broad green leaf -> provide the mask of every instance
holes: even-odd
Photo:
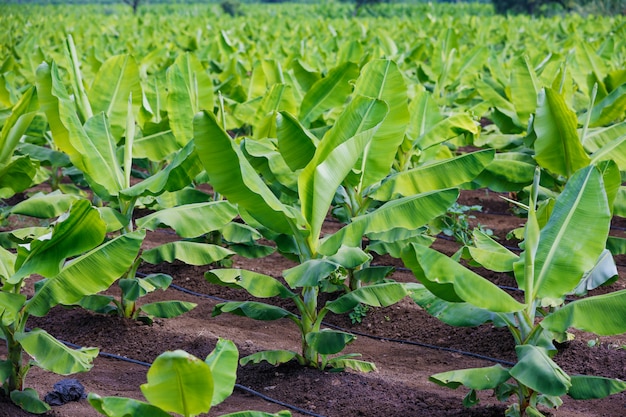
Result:
[[[260,363],[264,361],[270,363],[268,364],[277,365],[288,362],[297,357],[296,353],[292,351],[282,350],[271,350],[259,352],[240,359],[240,363],[243,367],[249,363],[256,364]]]
[[[519,256],[501,245],[482,231],[475,229],[473,235],[474,246],[469,246],[468,249],[473,259],[484,267],[492,271],[499,272],[508,272],[513,271],[513,263],[519,260]]]
[[[101,219],[97,210],[86,200],[77,200],[72,206],[68,215],[60,217],[55,224],[50,236],[43,237],[30,243],[29,248],[20,248],[16,265],[17,270],[14,276],[10,278],[9,283],[16,283],[24,277],[34,273],[49,277],[58,274],[65,259],[91,249],[103,241],[105,235],[106,225]]]
[[[605,144],[591,155],[591,163],[595,163],[606,160],[614,160],[622,171],[626,171],[626,133],[621,136],[617,137],[611,141]]]
[[[105,61],[98,71],[88,93],[91,106],[94,114],[102,112],[107,116],[112,126],[116,126],[121,133],[126,126],[127,112],[127,108],[129,97],[132,92],[133,103],[133,107],[139,107],[141,103],[142,93],[139,74],[139,69],[135,60],[131,55],[126,54],[113,56]]]
[[[141,390],[148,402],[166,411],[172,412],[186,416],[191,416],[210,411],[214,387],[214,383],[209,365],[190,354],[181,350],[177,350],[164,353],[158,356],[147,373],[147,383],[140,386]]]
[[[102,414],[109,417],[141,416],[160,417],[171,417],[171,414],[170,414],[158,407],[150,404],[133,399],[120,397],[101,397],[94,393],[90,392],[88,395],[88,400],[92,407]]]
[[[466,154],[450,159],[429,163],[407,171],[403,171],[390,176],[383,184],[372,193],[371,197],[380,201],[388,201],[394,198],[418,194],[431,191],[455,187],[473,180],[490,164],[494,157],[494,150],[485,150]]]
[[[541,323],[542,327],[548,330],[556,332],[564,332],[572,327],[577,329],[594,333],[600,335],[614,335],[626,332],[626,324],[623,319],[626,309],[626,290],[622,290],[600,295],[581,299],[570,303],[548,315]]]
[[[593,269],[586,272],[582,279],[572,293],[579,296],[585,296],[587,292],[603,285],[611,283],[618,279],[618,271],[612,254],[607,248],[602,253],[599,259]]]
[[[328,365],[336,370],[351,369],[363,373],[373,372],[377,370],[377,369],[374,363],[350,358],[344,356],[333,358],[328,361]]]
[[[570,377],[553,361],[549,358],[544,349],[531,345],[517,345],[516,350],[518,358],[516,365],[509,370],[510,375],[522,384],[533,390],[545,395],[556,396],[561,396],[567,393],[571,385]]]
[[[625,84],[612,91],[609,95],[602,99],[599,103],[595,104],[591,112],[590,127],[600,126],[605,126],[618,121],[622,120],[626,113],[626,84]],[[581,117],[586,117],[586,115],[581,115]]]
[[[86,295],[96,294],[105,290],[124,273],[125,273],[135,260],[145,235],[143,232],[134,232],[116,237],[108,242],[77,258],[63,268],[58,275],[46,280],[33,297],[28,300],[25,310],[30,314],[41,317],[45,316],[52,307],[58,304],[72,305],[76,303]]]
[[[536,163],[532,157],[524,153],[511,151],[511,152],[500,153],[496,154],[494,159],[490,163],[480,174],[475,180],[478,185],[497,192],[520,191],[525,187],[532,183],[535,171]]]
[[[441,386],[455,389],[462,385],[475,390],[495,389],[500,385],[506,382],[510,377],[509,370],[498,364],[490,367],[480,368],[474,368],[450,371],[436,374],[429,377],[429,381],[433,382]]]
[[[276,115],[277,136],[278,142],[278,149],[285,161],[292,171],[304,168],[314,156],[318,140],[311,133],[306,130],[294,116],[287,112],[281,112]]]
[[[533,125],[537,138],[534,144],[536,159],[539,165],[558,175],[562,175],[569,178],[578,170],[589,165],[590,159],[584,150],[577,133],[577,120],[573,111],[569,109],[562,96],[549,87],[539,92],[537,110]]]
[[[622,122],[603,128],[589,130],[583,139],[583,144],[586,150],[590,153],[594,153],[606,146],[610,148],[615,146],[615,144],[620,142],[618,139],[626,136],[626,122]]]
[[[16,257],[16,255],[8,250],[1,246],[0,247],[0,283],[5,283],[3,282],[15,273],[14,268]]]
[[[328,255],[335,253],[342,245],[355,247],[360,245],[364,235],[388,232],[399,228],[414,230],[424,225],[436,217],[445,213],[458,197],[458,189],[448,189],[429,192],[393,200],[367,214],[357,217],[337,232],[322,241],[319,249],[320,253]]]
[[[308,126],[322,114],[331,108],[344,105],[353,88],[350,82],[357,78],[359,74],[359,69],[356,64],[349,62],[345,62],[330,70],[327,76],[321,79],[311,86],[304,97],[301,104],[300,109],[299,119],[304,126]]]
[[[528,56],[525,56],[512,61],[512,65],[510,81],[510,97],[517,113],[519,119],[523,125],[527,125],[530,115],[536,112],[537,100],[537,83],[536,76],[530,65]]]
[[[168,226],[175,230],[178,235],[184,238],[194,238],[219,229],[225,226],[235,218],[238,214],[237,209],[234,205],[227,201],[219,201],[202,203],[188,204],[158,211],[147,216],[137,219],[136,224],[137,228],[144,228],[150,230],[155,230],[159,227],[164,226]]]
[[[326,304],[325,308],[337,314],[339,314],[351,311],[359,304],[364,304],[376,307],[386,307],[396,303],[409,294],[405,285],[400,283],[391,282],[365,286],[343,295],[337,299]]]
[[[58,190],[49,193],[45,194],[40,192],[33,195],[27,199],[18,203],[10,209],[10,214],[20,214],[38,218],[47,219],[57,217],[69,209],[73,202],[80,198],[74,195],[64,194]]]
[[[142,312],[152,317],[165,318],[170,318],[177,317],[191,310],[198,305],[194,303],[172,300],[167,301],[163,301],[145,304],[140,307]]]
[[[247,270],[237,269],[214,269],[206,272],[205,277],[209,282],[234,288],[240,288],[245,290],[255,297],[262,298],[267,298],[277,296],[284,298],[290,298],[296,295],[276,279],[268,275],[263,274]]]
[[[193,141],[186,145],[176,154],[171,162],[165,168],[149,178],[119,192],[124,196],[131,197],[136,197],[150,195],[156,196],[161,194],[166,191],[171,192],[178,191],[191,184],[196,176],[202,172],[202,165],[195,151]]]
[[[50,406],[43,401],[39,399],[37,391],[31,388],[27,388],[21,391],[19,390],[15,390],[10,393],[10,397],[13,402],[21,408],[26,411],[33,414],[43,414],[50,410]]]
[[[285,280],[292,289],[304,287],[315,287],[320,285],[322,280],[327,278],[341,267],[341,265],[326,259],[311,259],[303,262],[296,266],[283,271],[283,276]]]
[[[622,238],[614,237],[609,236],[607,240],[607,249],[614,255],[619,255],[626,254],[626,238]]]
[[[8,292],[2,291],[0,294],[0,314],[1,322],[3,326],[8,326],[12,324],[17,318],[20,311],[24,305],[27,297],[21,294],[16,294]]]
[[[456,262],[450,258],[430,248],[412,244],[403,252],[402,259],[406,266],[411,269],[418,280],[435,295],[447,301],[456,302],[464,301],[490,311],[503,313],[520,311],[525,307],[507,293],[492,283]]]
[[[258,175],[231,138],[218,124],[212,113],[203,112],[194,118],[194,124],[195,142],[198,153],[215,191],[225,196],[231,203],[235,204],[249,212],[251,216],[266,227],[280,233],[290,234],[293,232],[290,225],[292,219],[286,208],[271,191]]]
[[[306,334],[306,340],[309,347],[320,354],[325,355],[340,353],[347,345],[357,338],[349,333],[333,330],[325,329],[317,332],[311,332]]]
[[[303,215],[310,225],[311,233],[308,238],[310,242],[317,242],[319,237],[322,225],[337,188],[351,171],[354,165],[388,113],[386,103],[377,100],[356,96],[344,111],[331,130],[329,130],[320,143],[313,159],[304,169],[298,179],[298,188],[301,201]],[[313,243],[311,247],[316,247],[318,243]]]
[[[212,401],[212,406],[219,404],[231,395],[233,391],[236,382],[239,353],[235,344],[229,340],[219,338],[215,348],[207,357],[205,361],[209,366],[211,370],[214,382],[214,389]]]
[[[360,191],[381,180],[387,176],[394,161],[398,148],[402,142],[410,119],[408,105],[407,88],[403,76],[395,62],[387,59],[369,61],[363,68],[355,86],[355,94],[378,99],[384,101],[389,107],[389,112],[375,134],[365,152],[364,159],[361,169],[361,178],[359,186]]]
[[[485,309],[479,308],[469,303],[461,302],[449,302],[439,298],[434,295],[424,287],[419,288],[413,287],[410,294],[413,301],[430,314],[445,323],[453,326],[462,327],[474,327],[489,322],[493,322],[497,325],[505,325],[499,318],[498,313],[494,313]]]
[[[229,302],[216,305],[211,316],[216,316],[222,313],[228,313],[263,321],[271,321],[283,318],[297,319],[297,316],[290,312],[279,307],[257,302],[248,301],[246,302]]]
[[[597,376],[577,375],[573,375],[571,378],[571,386],[567,394],[571,397],[578,400],[593,399],[598,399],[607,397],[607,396],[622,392],[626,389],[626,382],[616,379],[606,378]]]
[[[585,273],[593,268],[605,247],[611,216],[600,172],[596,167],[590,166],[577,172],[568,182],[565,188],[557,199],[548,223],[541,231],[534,268],[535,272],[532,299],[540,298],[557,299],[572,291]]]
[[[166,130],[162,130],[160,129],[154,132],[146,131],[146,127],[144,127],[143,136],[135,138],[133,142],[133,155],[137,158],[147,158],[152,161],[161,161],[165,159],[170,155],[180,149],[180,148],[172,131],[168,126]]]
[[[0,167],[8,164],[19,142],[36,115],[38,102],[37,97],[37,92],[34,87],[30,87],[22,96],[17,104],[13,108],[11,114],[4,123],[0,132]]]
[[[19,156],[11,158],[6,166],[0,166],[0,198],[9,198],[19,192],[25,191],[32,186],[37,175],[37,171],[39,168],[39,164],[28,156]]]
[[[92,363],[99,351],[97,348],[83,348],[75,350],[68,347],[59,341],[42,329],[34,329],[29,332],[20,332],[15,334],[15,338],[26,352],[33,358],[35,364],[43,369],[62,375],[69,375],[80,372],[85,372],[91,369],[93,365]]]
[[[195,242],[177,241],[164,244],[143,252],[141,258],[147,262],[153,264],[158,264],[164,262],[172,263],[176,260],[184,261],[186,264],[199,266],[208,265],[226,258],[233,255],[235,252],[217,245]]]
[[[193,122],[194,115],[202,110],[212,113],[214,104],[213,85],[211,80],[198,59],[190,53],[185,53],[179,55],[171,66],[167,70],[167,82],[168,86],[167,107],[171,128],[178,142],[181,146],[185,145],[194,137]]]

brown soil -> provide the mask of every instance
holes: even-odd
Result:
[[[288,408],[243,390],[247,387],[263,395],[321,416],[334,417],[357,416],[377,417],[402,416],[469,416],[480,417],[503,416],[506,405],[500,403],[488,392],[480,393],[481,404],[468,410],[461,405],[466,389],[448,390],[427,381],[430,374],[461,368],[490,366],[495,363],[485,357],[506,361],[515,361],[513,341],[507,330],[485,325],[475,328],[453,328],[431,317],[408,299],[390,307],[371,310],[360,324],[353,325],[347,316],[328,316],[327,323],[360,334],[347,351],[362,353],[363,359],[375,362],[378,371],[367,374],[352,372],[333,373],[304,368],[291,364],[281,366],[259,365],[239,367],[238,386],[227,401],[211,410],[210,416],[247,409],[275,412]],[[227,315],[211,318],[211,312],[217,301],[211,297],[239,300],[248,299],[246,293],[209,284],[202,277],[208,267],[194,267],[181,264],[166,264],[158,267],[143,266],[143,272],[163,271],[172,275],[176,285],[209,296],[201,297],[170,289],[150,295],[145,302],[163,299],[178,299],[199,303],[197,308],[179,318],[157,321],[150,326],[122,319],[94,314],[77,308],[55,308],[46,318],[31,318],[29,327],[42,327],[60,339],[82,346],[97,346],[104,352],[149,363],[166,350],[183,349],[203,359],[213,349],[218,338],[234,340],[242,356],[266,349],[298,349],[299,334],[291,321],[263,322]],[[626,375],[626,337],[600,337],[593,348],[587,344],[595,335],[578,333],[575,340],[561,346],[555,361],[569,373],[591,374],[624,379]],[[91,371],[74,376],[91,392],[104,396],[122,396],[143,399],[138,386],[145,382],[146,366],[101,355]],[[517,243],[505,239],[507,232],[523,224],[523,220],[511,214],[507,203],[490,191],[463,192],[460,203],[468,205],[479,204],[484,208],[475,221],[491,229],[504,242],[512,246]],[[602,400],[575,401],[566,397],[563,405],[556,411],[544,410],[549,416],[621,416],[626,414],[626,394],[621,393]],[[279,277],[282,270],[294,265],[277,255],[258,260],[235,259],[235,266],[260,271]],[[84,399],[53,408],[48,416],[79,417],[99,416]],[[42,398],[63,377],[32,368],[26,384],[36,389]],[[398,261],[385,256],[376,258],[374,263],[398,266],[393,278],[404,282],[416,280]],[[21,417],[27,415],[7,401],[0,399],[0,417]],[[626,270],[626,256],[618,256],[621,279],[604,291],[622,289]],[[458,244],[439,238],[433,247],[447,254],[455,253]],[[515,285],[511,276],[478,271],[501,285]],[[150,234],[148,245],[172,238],[166,230]],[[624,219],[616,219],[614,235],[624,236]],[[293,416],[306,416],[303,412],[292,410]]]

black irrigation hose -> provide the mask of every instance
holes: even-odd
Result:
[[[514,363],[496,358],[494,358],[471,352],[429,344],[421,342],[372,335],[343,328],[326,322],[321,322],[324,326],[336,329],[344,332],[353,334],[358,336],[367,337],[374,340],[385,341],[422,347],[437,350],[460,354],[466,356],[473,357],[497,363],[514,366]],[[195,296],[224,302],[229,302],[226,299],[192,291],[171,283],[170,288]]]
[[[240,390],[258,397],[266,401],[285,407],[302,414],[313,417],[326,417],[312,412],[267,396],[257,391],[243,385],[235,383],[234,387]],[[147,367],[151,367],[151,363],[145,362],[119,355],[106,352],[99,352],[99,356],[113,359],[131,363]],[[61,343],[80,350],[81,346],[67,341],[59,340]]]

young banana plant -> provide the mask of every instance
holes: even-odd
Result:
[[[431,376],[431,381],[452,388],[464,385],[471,390],[463,402],[469,406],[477,402],[476,390],[493,389],[502,401],[516,395],[517,400],[507,411],[507,416],[543,416],[538,406],[557,407],[562,403],[560,396],[567,395],[576,399],[600,398],[626,390],[626,382],[614,379],[583,375],[569,375],[551,359],[557,351],[552,341],[564,341],[571,337],[567,332],[570,327],[602,335],[614,335],[626,332],[626,323],[621,319],[626,313],[626,290],[566,302],[566,296],[575,293],[583,293],[613,279],[617,273],[613,259],[605,248],[612,214],[612,205],[621,182],[618,167],[610,161],[580,169],[571,176],[563,191],[553,203],[547,202],[537,208],[540,173],[537,169],[528,208],[528,219],[525,227],[523,252],[519,257],[485,235],[477,236],[475,248],[469,248],[472,258],[486,268],[501,272],[513,272],[525,299],[520,302],[484,278],[434,250],[414,244],[403,253],[403,260],[422,284],[417,286],[413,298],[421,306],[452,325],[473,326],[489,321],[499,326],[508,327],[516,343],[517,363],[509,368],[498,365],[492,367],[450,371]]]
[[[388,105],[381,100],[356,95],[307,159],[301,160],[297,178],[297,199],[279,199],[247,160],[238,144],[224,131],[211,112],[201,112],[194,120],[194,138],[199,155],[215,190],[237,205],[242,218],[276,243],[280,251],[294,257],[299,263],[296,267],[283,271],[284,284],[274,277],[250,271],[234,269],[214,269],[204,275],[210,282],[244,289],[257,298],[281,297],[292,300],[298,311],[298,315],[279,307],[255,301],[222,303],[215,307],[214,315],[227,312],[260,320],[290,319],[297,325],[301,335],[301,348],[300,352],[284,350],[261,352],[242,359],[242,363],[266,361],[276,364],[296,358],[302,364],[315,367],[352,368],[363,370],[372,370],[374,365],[354,359],[354,355],[330,356],[341,352],[355,337],[347,333],[321,328],[323,319],[329,312],[342,313],[350,311],[360,303],[375,306],[389,306],[409,294],[404,285],[393,282],[384,282],[362,287],[322,306],[318,302],[319,292],[336,289],[333,279],[337,273],[364,265],[371,257],[360,248],[362,237],[372,233],[385,233],[397,228],[414,230],[441,214],[457,199],[457,189],[444,189],[397,199],[358,217],[334,234],[322,238],[322,227],[337,189],[351,172],[364,153],[388,113]]]

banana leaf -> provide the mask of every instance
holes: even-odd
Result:
[[[210,367],[214,382],[214,390],[211,407],[221,403],[232,394],[236,382],[239,353],[235,344],[229,340],[219,338],[213,351],[207,357],[205,361]]]

